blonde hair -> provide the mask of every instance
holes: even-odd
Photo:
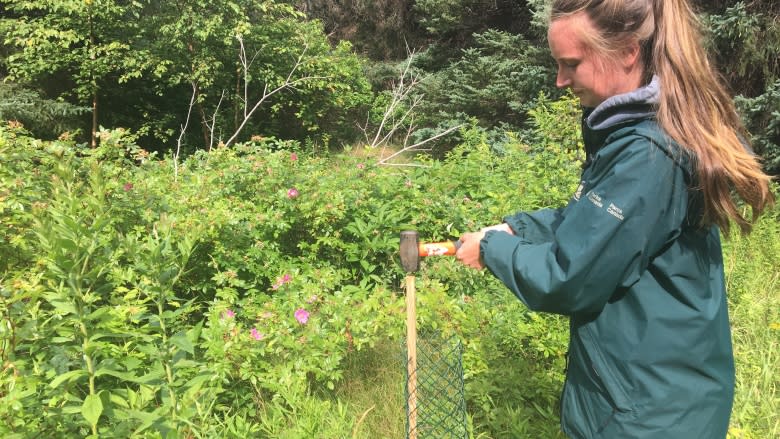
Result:
[[[585,44],[592,50],[610,59],[629,43],[639,43],[646,81],[656,74],[660,80],[660,100],[657,110],[658,124],[664,132],[696,158],[697,188],[703,195],[703,225],[716,224],[727,233],[733,220],[744,234],[749,232],[752,224],[765,209],[773,204],[774,198],[769,186],[771,178],[763,172],[758,158],[749,149],[749,138],[737,113],[731,97],[717,73],[712,67],[702,43],[697,16],[686,0],[553,0],[550,21],[582,13],[586,14],[597,30],[597,35],[583,35]],[[737,197],[751,207],[751,214],[749,218],[739,210]]]

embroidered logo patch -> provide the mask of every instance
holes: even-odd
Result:
[[[624,213],[622,209],[618,207],[613,203],[609,202],[608,206],[605,211],[622,222],[624,219]],[[605,201],[603,200],[601,196],[591,191],[586,194],[586,198],[594,205],[598,208],[604,208]]]
[[[592,191],[589,191],[587,195],[588,200],[589,200],[596,206],[600,208],[603,207],[603,202],[600,196],[596,194]]]
[[[622,209],[618,208],[618,207],[611,203],[610,204],[607,209],[607,212],[612,215],[618,219],[622,221],[624,218]]]

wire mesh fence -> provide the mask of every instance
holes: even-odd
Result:
[[[462,344],[456,336],[444,337],[438,332],[420,334],[417,340],[415,372],[410,372],[407,367],[406,380],[407,439],[464,439],[468,437],[463,375],[462,354]],[[409,361],[408,355],[404,355],[407,365]]]

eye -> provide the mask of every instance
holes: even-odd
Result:
[[[559,59],[558,62],[559,69],[574,70],[577,68],[580,63],[580,60],[574,59]]]

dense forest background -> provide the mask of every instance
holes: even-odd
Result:
[[[168,2],[95,0],[82,2],[26,0],[4,0],[0,2],[0,100],[0,118],[18,120],[40,138],[54,138],[63,134],[94,144],[99,127],[129,129],[147,151],[186,153],[261,136],[301,141],[309,148],[333,149],[358,142],[370,143],[382,129],[413,144],[466,122],[477,123],[499,144],[507,133],[527,129],[529,108],[541,92],[553,99],[561,95],[551,80],[554,69],[546,44],[544,0],[264,0],[172,1]],[[772,173],[780,172],[780,59],[780,5],[772,0],[693,1],[699,12],[713,59],[736,98],[759,153]],[[455,132],[429,144],[435,153],[448,150],[459,140]],[[394,116],[391,130],[384,116]]]

